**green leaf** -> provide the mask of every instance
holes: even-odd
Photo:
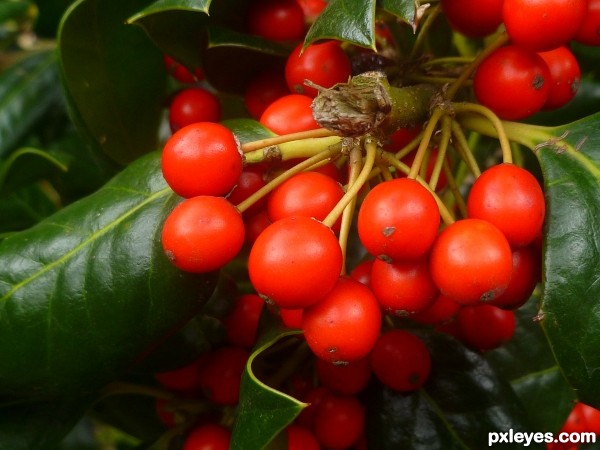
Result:
[[[245,11],[248,6],[247,0],[222,0],[214,3],[209,0],[196,1],[186,0],[158,0],[140,11],[133,14],[127,19],[127,23],[135,24],[143,28],[151,40],[161,52],[169,55],[192,71],[197,68],[213,65],[205,62],[204,50],[208,45],[207,29],[208,25],[224,27],[232,30],[241,30],[245,28]],[[226,74],[225,69],[219,70],[224,61],[219,61],[215,68],[219,73]],[[239,76],[241,63],[234,72]],[[236,10],[236,15],[230,12]]]
[[[249,359],[245,371],[242,376],[239,405],[235,423],[232,431],[231,450],[259,450],[265,448],[307,405],[284,393],[272,388],[258,379],[253,371],[253,363],[266,351],[282,339],[299,333],[298,330],[282,329],[276,326],[270,326],[268,330],[261,338]]]
[[[156,150],[158,143],[158,127],[162,116],[167,76],[160,53],[140,28],[125,24],[125,20],[137,9],[139,1],[131,0],[112,2],[93,0],[78,0],[65,14],[60,26],[58,39],[62,82],[67,95],[71,117],[80,130],[98,150],[120,164],[127,164],[143,154]]]
[[[77,422],[90,404],[90,398],[81,399],[63,399],[52,401],[29,402],[13,403],[0,401],[0,450],[44,450],[57,448],[55,447]]]
[[[229,119],[221,123],[233,131],[236,137],[242,144],[275,136],[276,135],[257,121],[252,119],[240,118],[242,119]]]
[[[432,355],[432,373],[423,388],[412,394],[403,394],[395,392],[376,384],[367,393],[367,432],[369,448],[376,448],[382,450],[404,448],[417,449],[479,449],[488,447],[488,432],[507,432],[511,427],[514,431],[531,432],[524,410],[509,383],[499,376],[490,364],[479,354],[467,349],[451,337],[438,334],[422,335]],[[531,444],[531,448],[545,448]]]
[[[208,21],[207,17],[210,0],[201,1],[167,0],[160,0],[153,3],[144,9],[135,13],[127,19],[127,23],[141,26],[152,41],[162,52],[171,56],[184,65],[192,70],[202,66],[200,48],[205,39],[205,28]]]
[[[42,51],[27,56],[0,74],[0,158],[4,158],[32,128],[35,124],[60,102],[61,94],[58,78],[57,59],[55,51]]]
[[[600,296],[600,194],[600,113],[585,119],[560,127],[550,129],[552,138],[539,147],[538,155],[544,176],[547,202],[544,266],[543,300],[540,313],[543,318],[541,322],[560,367],[569,382],[576,390],[579,400],[600,407],[600,324],[600,311],[598,307]]]
[[[310,28],[305,39],[305,45],[308,45],[316,41],[324,39],[335,39],[352,43],[359,46],[375,50],[375,24],[376,0],[331,0],[326,7],[317,18]]]
[[[39,184],[33,184],[24,187],[14,192],[9,197],[0,197],[0,216],[2,219],[0,222],[0,238],[5,233],[19,231],[34,225],[57,211],[59,207],[52,197],[52,193],[44,186]]]
[[[418,19],[416,16],[418,7],[421,6],[419,0],[381,0],[381,8],[399,18],[406,23],[412,26],[414,31],[418,23]]]
[[[573,406],[575,399],[575,394],[560,370],[544,333],[538,321],[539,298],[535,295],[523,306],[516,311],[517,324],[513,338],[507,343],[498,348],[485,354],[486,358],[503,378],[509,381],[527,412],[528,419],[535,429],[549,431],[557,433]]]
[[[77,396],[84,392],[93,392],[132,368],[151,350],[199,311],[214,287],[215,276],[181,273],[165,257],[160,240],[163,220],[178,200],[167,186],[160,172],[160,155],[156,152],[137,161],[95,193],[72,204],[28,230],[13,234],[0,242],[0,395],[31,397]]]

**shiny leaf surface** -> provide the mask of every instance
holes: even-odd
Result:
[[[159,155],[154,153],[134,163],[94,194],[70,205],[28,230],[14,234],[0,242],[0,395],[31,397],[75,396],[98,389],[132,367],[167,335],[191,318],[208,298],[214,286],[214,276],[186,274],[174,268],[164,254],[160,240],[162,222],[177,200],[162,178]]]
[[[128,0],[116,2],[103,2],[99,0],[79,0],[69,8],[62,20],[58,36],[62,82],[66,92],[72,119],[78,126],[82,134],[88,137],[89,142],[117,163],[126,164],[143,154],[156,150],[158,139],[157,129],[160,122],[165,94],[166,73],[160,53],[140,28],[125,24],[125,20],[140,7],[137,0]]]

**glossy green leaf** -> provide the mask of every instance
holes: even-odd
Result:
[[[27,56],[0,74],[0,159],[5,158],[41,118],[60,102],[61,96],[58,73],[56,51],[42,51]]]
[[[7,233],[19,231],[34,225],[57,211],[59,207],[52,197],[52,193],[48,191],[45,187],[39,184],[33,184],[24,187],[13,192],[8,196],[0,196],[0,237]]]
[[[62,439],[78,421],[82,415],[91,403],[90,398],[74,399],[62,399],[51,401],[29,402],[30,401],[18,402],[3,401],[0,397],[0,450],[44,450],[55,449]]]
[[[130,24],[141,26],[156,47],[173,58],[192,70],[207,65],[204,60],[204,50],[207,45],[207,36],[206,31],[208,25],[217,25],[235,30],[245,28],[245,10],[248,4],[247,0],[222,0],[215,2],[208,0],[197,1],[181,0],[159,0],[144,8],[134,13],[126,20]],[[236,10],[236,15],[230,12]],[[239,69],[235,72],[240,75]]]
[[[243,119],[232,119],[221,122],[231,130],[232,130],[237,138],[242,144],[275,136],[276,135],[257,121],[252,119],[241,118]]]
[[[259,450],[265,448],[307,405],[288,395],[269,386],[257,378],[254,372],[253,364],[262,354],[282,339],[300,332],[297,330],[283,329],[279,326],[272,325],[259,340],[255,350],[250,357],[242,377],[240,392],[240,400],[235,423],[232,432],[232,439],[230,449],[235,450]]]
[[[527,412],[528,419],[536,430],[558,432],[575,401],[575,394],[560,370],[542,328],[539,323],[539,296],[534,296],[523,306],[516,311],[517,324],[513,338],[507,343],[498,348],[485,354],[486,359],[493,365],[495,369],[504,379],[509,381]]]
[[[567,379],[576,391],[579,399],[600,408],[600,310],[598,306],[600,293],[600,113],[585,119],[560,127],[550,129],[553,138],[539,146],[538,155],[544,176],[547,201],[543,297],[541,309],[542,324],[558,362]]]
[[[507,432],[511,427],[514,431],[529,432],[534,431],[527,422],[525,411],[511,387],[480,354],[467,349],[451,337],[438,334],[423,335],[432,356],[432,371],[428,380],[422,389],[412,394],[405,394],[394,392],[376,383],[367,394],[367,432],[369,448],[386,449],[410,448],[414,450],[425,449],[479,449],[488,447],[488,432]],[[545,448],[531,444],[531,448]]]
[[[394,15],[406,23],[414,27],[418,24],[415,17],[417,8],[421,2],[413,0],[381,0],[380,5],[382,9]]]
[[[305,44],[307,45],[322,39],[336,39],[349,42],[359,46],[375,50],[375,24],[376,0],[331,0],[326,7],[317,18],[310,28],[305,39]]]
[[[65,208],[33,227],[0,241],[0,395],[31,397],[75,396],[98,389],[130,369],[170,334],[197,313],[210,295],[215,283],[215,276],[181,273],[166,259],[160,240],[163,220],[178,200],[161,176],[159,154],[152,153],[131,165],[97,192]]]
[[[71,117],[81,131],[95,147],[119,164],[129,163],[141,155],[156,150],[158,142],[158,126],[162,116],[165,98],[166,74],[160,53],[140,28],[125,24],[126,19],[139,8],[139,2],[132,0],[113,2],[97,0],[78,0],[65,14],[59,30],[59,50],[62,81],[69,103]]]

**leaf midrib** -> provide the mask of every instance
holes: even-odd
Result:
[[[149,196],[135,207],[130,209],[125,213],[92,234],[86,239],[56,260],[46,265],[31,275],[15,285],[3,296],[0,299],[0,303],[6,301],[12,297],[16,292],[44,274],[66,262],[81,250],[86,247],[113,228],[141,209],[148,204],[161,197],[170,193],[170,188],[166,187]]]

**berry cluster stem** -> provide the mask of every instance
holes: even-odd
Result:
[[[334,208],[330,212],[323,221],[323,223],[331,228],[343,212],[347,205],[355,198],[362,187],[368,179],[374,164],[377,151],[377,144],[374,138],[370,137],[366,137],[364,141],[364,147],[366,152],[364,164],[359,174],[354,182],[350,185],[345,193]]]

